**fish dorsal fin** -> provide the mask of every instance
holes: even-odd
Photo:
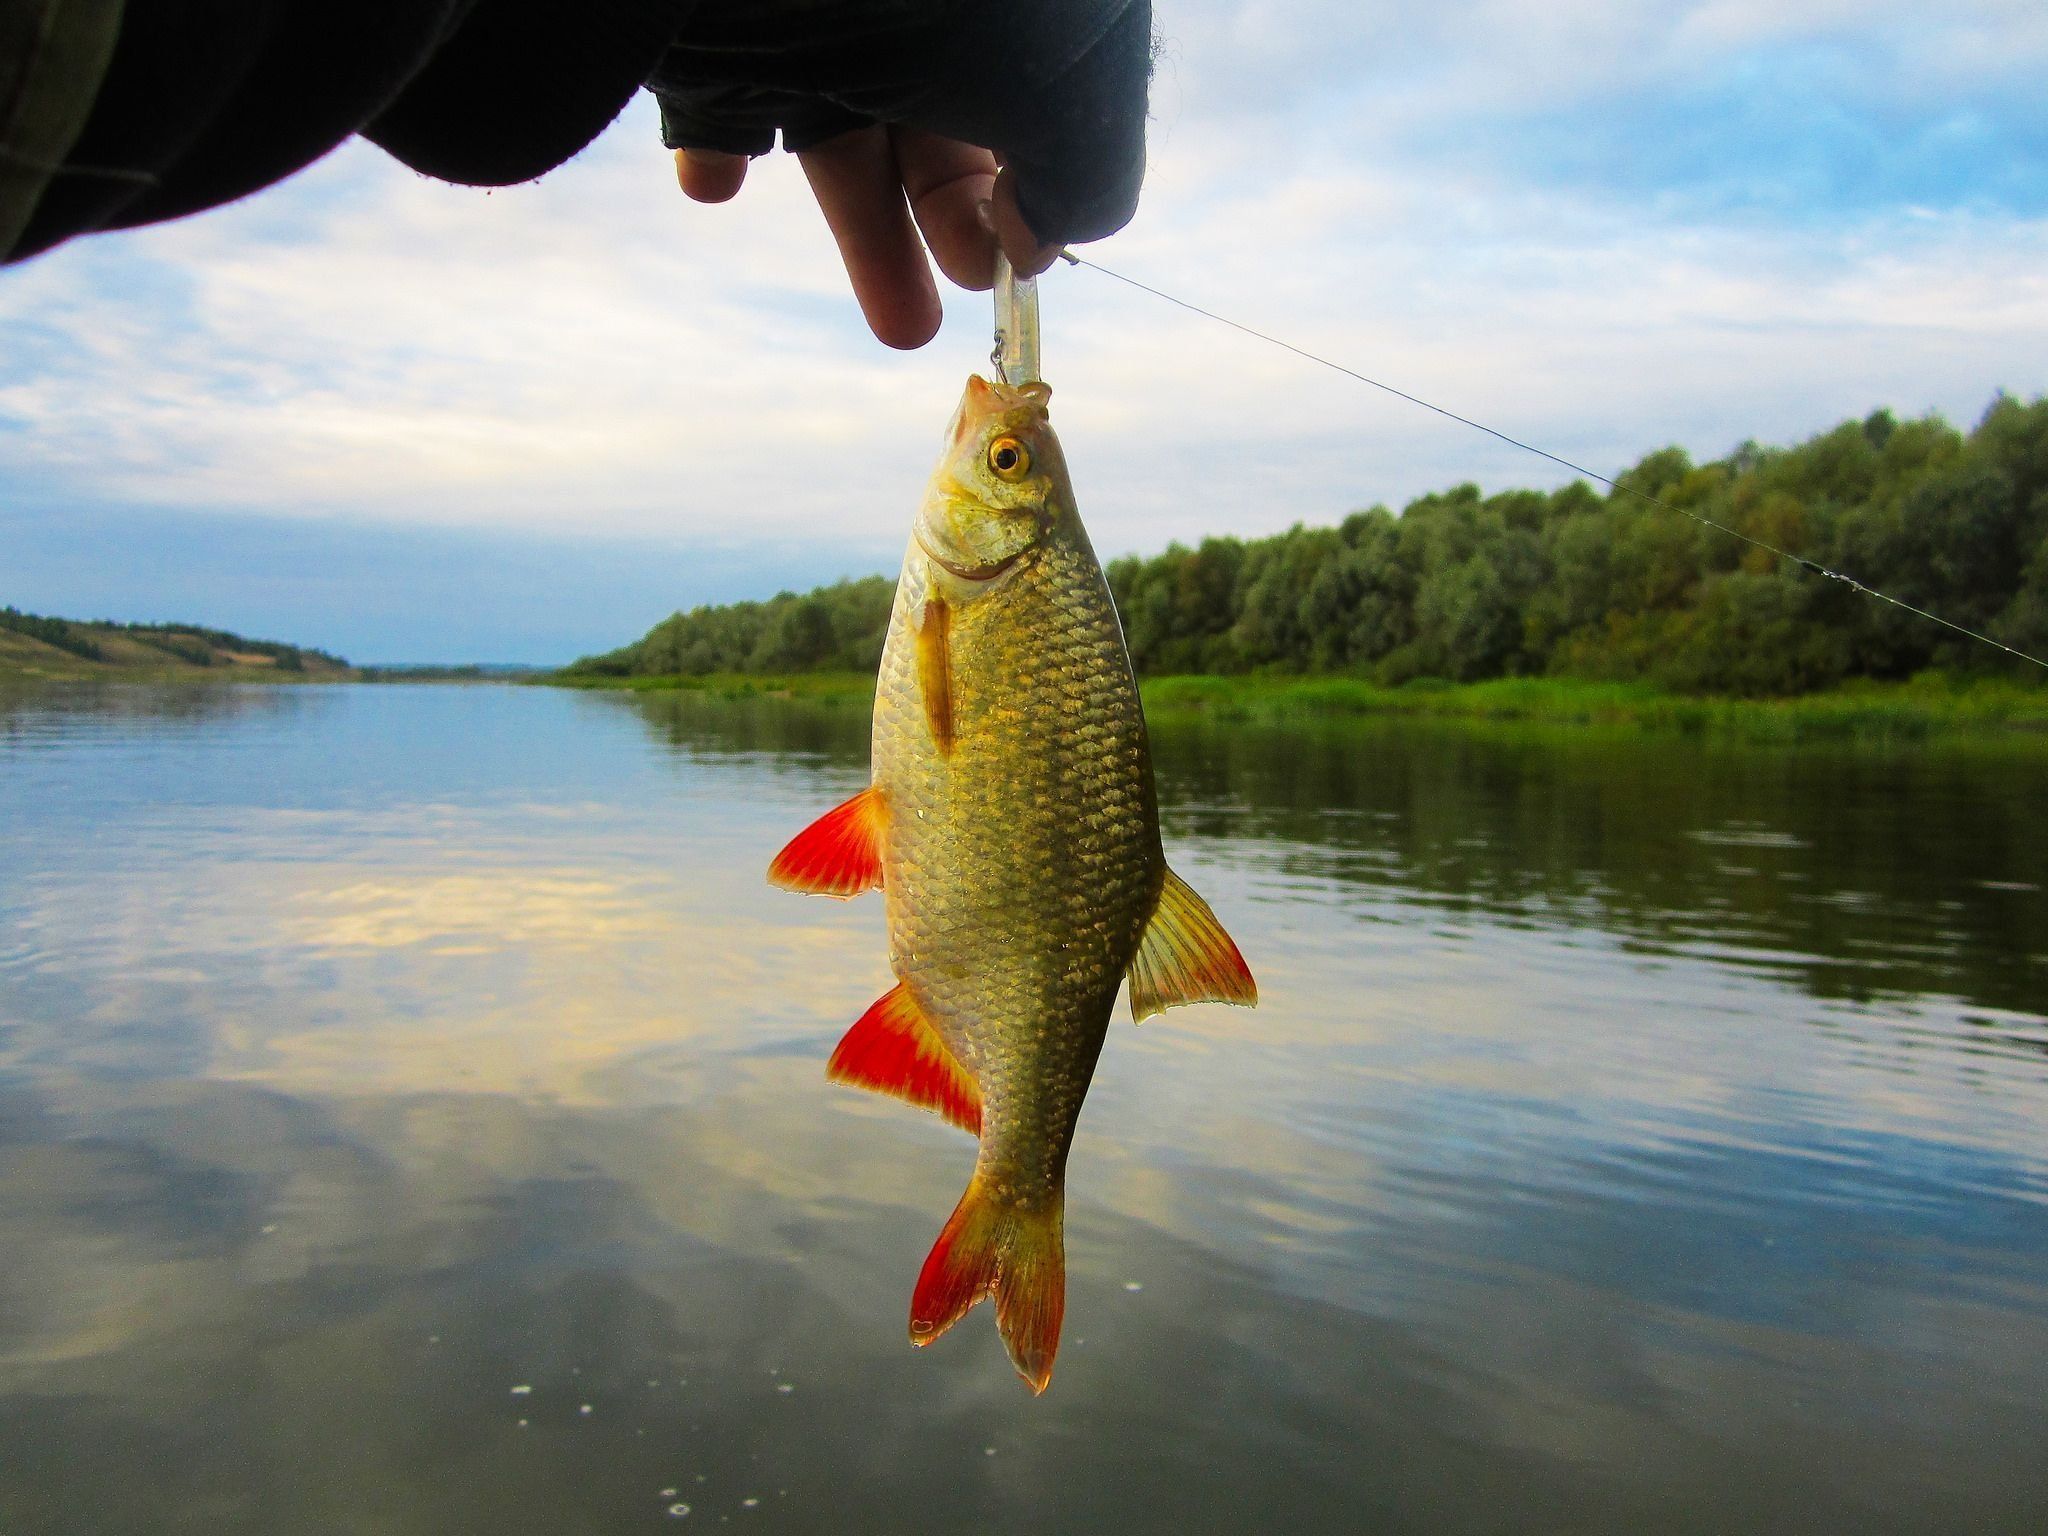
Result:
[[[879,791],[871,787],[829,812],[791,840],[772,861],[768,874],[770,883],[785,889],[848,898],[883,885],[881,853],[885,806]]]
[[[1256,1006],[1256,984],[1239,951],[1204,899],[1168,868],[1158,902],[1129,969],[1131,1012],[1136,1022],[1172,1006],[1207,1001]]]
[[[954,1057],[905,985],[900,983],[871,1006],[840,1041],[827,1066],[827,1079],[890,1094],[932,1111],[972,1134],[980,1135],[983,1105],[978,1085]]]

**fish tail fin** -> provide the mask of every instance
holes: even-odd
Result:
[[[995,1298],[998,1328],[1014,1366],[1036,1395],[1044,1392],[1051,1378],[1064,1315],[1065,1287],[1062,1193],[1056,1193],[1045,1208],[1013,1214],[996,1277]]]
[[[987,1294],[995,1297],[998,1328],[1015,1368],[1035,1393],[1042,1393],[1050,1381],[1064,1313],[1063,1194],[1057,1193],[1043,1206],[1028,1208],[1000,1203],[984,1194],[978,1175],[970,1184],[923,1265],[912,1300],[910,1338],[919,1347],[933,1341]]]

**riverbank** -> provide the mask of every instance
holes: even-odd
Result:
[[[245,637],[228,631],[190,624],[119,624],[102,621],[75,621],[0,607],[0,682],[108,680],[151,682],[194,680],[219,681],[330,682],[353,680],[358,674],[343,658],[309,647]]]
[[[726,698],[770,696],[825,700],[869,701],[877,681],[872,673],[828,672],[777,674],[723,673],[618,677],[560,672],[533,679],[540,684],[585,690],[651,693],[686,691]]]
[[[1198,715],[1225,721],[1385,715],[1423,716],[1630,728],[1766,742],[1822,740],[1915,741],[1958,735],[2033,736],[2048,746],[2048,689],[1995,680],[1953,678],[1932,674],[1901,683],[1864,683],[1783,700],[1675,694],[1644,685],[1541,678],[1503,679],[1465,685],[1422,681],[1391,689],[1348,677],[1258,674],[1176,676],[1148,679],[1141,686],[1149,714]],[[864,702],[872,695],[873,679],[868,675],[836,672],[779,676],[743,674],[623,678],[555,677],[544,680],[562,686],[652,692],[688,690],[726,697],[765,695]]]
[[[1199,712],[1221,719],[1362,715],[1403,715],[1621,727],[1771,742],[1848,739],[1913,741],[1958,734],[2035,734],[2048,743],[2048,690],[1989,680],[1962,681],[1933,675],[1900,683],[1864,683],[1792,698],[1763,699],[1675,694],[1646,685],[1559,679],[1503,679],[1461,685],[1420,682],[1393,689],[1336,677],[1191,677],[1158,678],[1143,687],[1148,711]]]

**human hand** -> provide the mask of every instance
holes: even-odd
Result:
[[[796,152],[841,253],[862,310],[878,338],[895,347],[923,346],[937,331],[941,306],[924,248],[951,281],[973,290],[990,287],[998,245],[1021,273],[1042,272],[1065,242],[1101,238],[1129,220],[1143,173],[1145,92],[1149,75],[1150,11],[1147,0],[1008,0],[1002,5],[904,4],[878,9],[847,0],[706,0],[648,85],[661,101],[664,139],[674,149],[681,188],[697,201],[722,202],[740,191],[749,158],[782,143]]]
[[[1014,178],[1006,178],[991,151],[914,128],[876,124],[837,135],[797,155],[839,249],[858,302],[873,333],[888,346],[911,350],[933,339],[941,320],[941,303],[925,251],[950,282],[982,292],[992,287],[995,255],[999,245],[1019,274],[1035,275],[1051,264],[1061,247],[1039,242],[1016,207]],[[676,150],[677,181],[688,196],[705,204],[727,201],[741,189],[748,157],[717,150]]]

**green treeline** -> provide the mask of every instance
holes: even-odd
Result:
[[[1488,497],[1469,484],[1411,502],[1398,517],[1383,506],[1264,539],[1214,538],[1106,568],[1140,673],[1341,672],[1392,685],[1426,677],[1463,681],[1541,675],[1649,682],[1673,689],[1758,696],[1798,694],[1858,677],[1901,678],[1931,667],[1973,671],[2001,666],[1998,652],[1669,510],[1578,482],[1553,492],[1511,491]],[[1967,436],[1936,416],[1902,422],[1882,411],[1783,450],[1747,444],[1726,459],[1697,466],[1678,448],[1652,453],[1619,479],[1624,488],[1716,521],[2023,650],[2048,654],[2048,399],[2024,403],[2001,395]],[[638,643],[571,669],[618,676],[874,668],[880,654],[892,585],[875,577],[809,593],[675,615]]]
[[[705,675],[715,673],[782,674],[814,670],[871,671],[878,669],[893,599],[895,581],[881,576],[844,580],[803,595],[785,591],[769,600],[702,606],[670,616],[637,642],[603,655],[585,658],[565,669],[569,674],[593,676]]]
[[[25,613],[11,606],[0,607],[0,628],[21,634],[87,660],[100,660],[101,651],[84,627],[63,619]]]

